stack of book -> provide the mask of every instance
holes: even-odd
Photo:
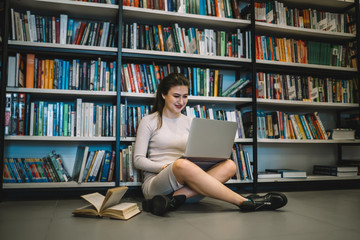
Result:
[[[307,172],[303,170],[287,169],[267,169],[264,171],[272,173],[276,173],[281,174],[281,178],[307,178]]]
[[[350,129],[338,128],[336,129],[329,130],[327,131],[330,137],[328,138],[335,140],[355,140],[355,130]]]
[[[326,165],[314,165],[313,168],[313,173],[319,175],[326,175],[333,176],[344,177],[357,176],[359,171],[357,166],[346,166]]]

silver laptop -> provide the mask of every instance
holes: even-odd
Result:
[[[200,166],[206,166],[206,163],[216,163],[223,160],[230,158],[235,137],[236,132],[238,127],[237,122],[204,119],[194,118],[191,125],[187,144],[184,156],[184,158],[188,159],[192,161]]]

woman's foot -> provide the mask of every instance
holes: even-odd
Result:
[[[171,196],[161,195],[157,195],[152,198],[153,199],[143,201],[142,203],[142,207],[144,211],[151,212],[152,214],[160,216],[164,214],[168,211],[172,211],[175,210],[181,206],[186,200],[186,196],[184,195]]]
[[[282,193],[275,192],[271,192],[263,196],[255,195],[249,195],[247,198],[250,200],[244,202],[239,206],[242,211],[251,211],[270,210],[275,210],[280,208],[286,205],[287,203],[287,197]]]

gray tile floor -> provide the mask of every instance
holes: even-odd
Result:
[[[359,239],[360,233],[360,190],[354,190],[313,191],[299,192],[286,192],[289,201],[287,206],[277,211],[243,213],[238,211],[238,207],[212,199],[207,198],[196,204],[187,204],[175,212],[171,212],[164,217],[160,217],[144,212],[127,221],[104,219],[73,217],[71,213],[73,209],[87,204],[82,199],[68,200],[14,201],[4,201],[0,203],[0,240],[58,240],[67,240],[78,239],[95,240],[103,239],[110,240],[114,239],[149,240],[153,239],[190,240],[194,239],[199,240],[207,239],[212,240],[258,240],[262,239],[273,240],[289,239],[293,240],[314,239],[342,240]]]

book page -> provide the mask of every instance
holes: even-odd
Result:
[[[95,207],[98,212],[100,212],[100,210],[105,198],[104,196],[97,192],[89,194],[85,195],[82,195],[81,197],[90,203]]]
[[[100,209],[100,213],[103,210],[108,208],[119,203],[121,199],[126,192],[128,188],[126,187],[116,187],[118,188],[113,188],[108,190],[106,194],[106,196]]]

